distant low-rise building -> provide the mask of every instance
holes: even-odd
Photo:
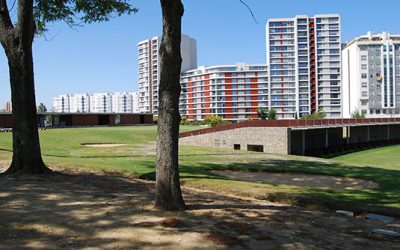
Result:
[[[106,92],[104,93],[95,93],[73,94],[60,95],[60,96],[53,98],[53,112],[66,113],[138,113],[138,94],[135,92],[111,93]]]
[[[121,93],[116,93],[112,95],[112,106],[113,112],[120,113],[137,113],[138,111],[138,93],[136,92],[125,92]]]
[[[4,112],[12,112],[12,103],[9,101],[7,101],[4,105],[4,110],[3,108]]]
[[[370,32],[367,34],[356,38],[346,44],[342,52],[343,78],[342,76],[343,102],[343,118],[350,118],[354,112],[364,113],[368,117],[385,117],[400,116],[400,35],[393,35],[386,32],[374,35]]]

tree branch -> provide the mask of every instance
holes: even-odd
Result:
[[[239,0],[242,4],[246,6],[252,16],[253,19],[258,25],[259,23],[256,19],[251,9],[248,4],[246,4],[243,0]]]
[[[6,0],[0,0],[0,37],[2,37],[5,32],[9,31],[14,28],[9,13]]]
[[[10,9],[9,10],[10,13],[14,8],[17,0],[14,0],[12,5]]]

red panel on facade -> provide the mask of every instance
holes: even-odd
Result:
[[[225,83],[232,83],[232,79],[225,79]]]
[[[258,79],[256,78],[252,78],[251,77],[250,82],[254,82],[252,83],[257,82],[258,82]]]
[[[225,73],[225,77],[232,77],[232,73]]]

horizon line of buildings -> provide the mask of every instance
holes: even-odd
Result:
[[[271,18],[266,21],[266,64],[252,64],[238,63],[230,65],[197,66],[197,45],[196,40],[182,33],[181,45],[182,63],[180,84],[182,88],[179,106],[181,114],[191,120],[201,120],[212,114],[216,114],[228,120],[240,120],[257,117],[258,108],[276,109],[279,119],[294,119],[309,115],[319,110],[323,110],[329,118],[350,118],[354,112],[359,112],[369,117],[387,117],[400,115],[400,35],[392,35],[386,32],[379,34],[368,33],[345,43],[341,43],[341,21],[338,13],[311,16],[299,15],[292,18]],[[123,104],[101,94],[98,100],[91,103],[88,112],[115,112],[112,110],[130,110],[134,112],[158,114],[158,92],[160,69],[158,49],[162,37],[157,36],[138,42],[138,91],[136,95],[136,108],[123,108]],[[61,95],[53,108],[62,112],[71,112],[59,105]],[[79,102],[72,98],[69,110],[76,110]],[[77,98],[82,100],[82,95],[77,95]]]

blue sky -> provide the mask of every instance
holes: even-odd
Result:
[[[76,31],[61,23],[49,24],[50,31],[46,36],[49,41],[42,37],[35,39],[34,52],[36,91],[37,102],[43,102],[51,108],[51,98],[63,93],[137,91],[137,42],[161,34],[161,12],[158,0],[137,0],[132,2],[140,9],[137,14],[114,19],[107,23],[87,25]],[[342,42],[370,31],[375,32],[388,31],[392,33],[400,33],[400,0],[281,0],[277,1],[261,0],[245,0],[253,10],[259,24],[255,23],[245,6],[238,0],[183,0],[185,7],[182,31],[197,40],[198,50],[198,65],[233,64],[237,62],[256,63],[265,63],[265,23],[268,18],[279,17],[292,17],[299,14],[312,15],[330,13],[340,13],[342,20]],[[0,50],[0,109],[10,97],[8,69],[4,51]]]

